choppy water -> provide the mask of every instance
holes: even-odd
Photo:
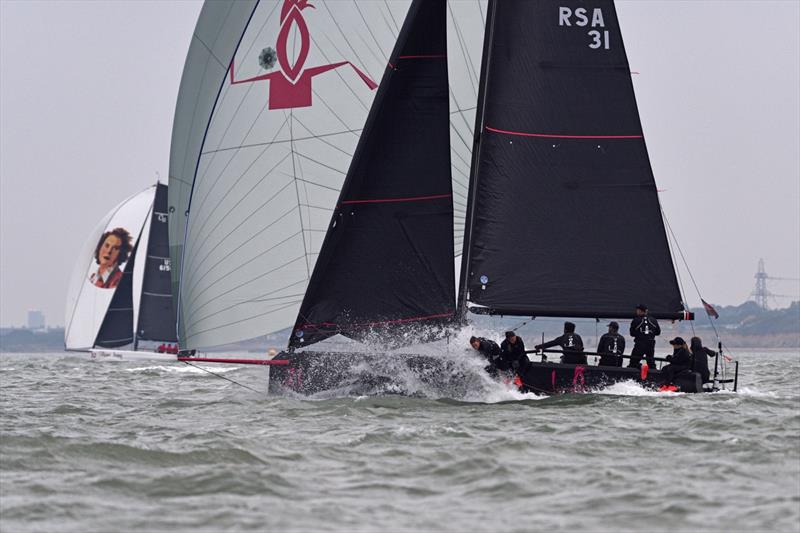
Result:
[[[622,384],[602,393],[550,397],[522,396],[495,385],[467,401],[390,396],[307,400],[263,396],[186,366],[139,363],[95,363],[67,354],[0,356],[0,527],[1,531],[220,530],[364,530],[526,531],[550,529],[598,531],[639,530],[800,531],[800,354],[789,352],[738,354],[742,364],[740,393],[690,395],[649,393],[632,384]],[[210,366],[247,385],[264,388],[264,368]]]

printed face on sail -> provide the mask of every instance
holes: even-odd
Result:
[[[112,269],[116,264],[119,257],[119,254],[122,243],[121,239],[115,235],[109,235],[104,241],[98,255],[98,259],[101,269]]]
[[[122,276],[120,265],[127,261],[132,248],[130,233],[122,227],[117,227],[102,234],[94,251],[94,262],[97,266],[97,270],[89,274],[89,282],[100,288],[116,288]]]

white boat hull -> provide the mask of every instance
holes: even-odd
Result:
[[[97,348],[89,350],[89,354],[92,360],[99,361],[150,361],[173,362],[177,362],[177,355],[173,354],[153,352],[154,351],[142,351]]]

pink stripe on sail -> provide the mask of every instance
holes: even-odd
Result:
[[[449,198],[453,195],[450,194],[444,194],[440,195],[436,195],[400,198],[375,199],[355,200],[350,200],[342,201],[340,205],[352,204],[375,203],[409,202],[414,201],[422,201]]]
[[[527,137],[548,138],[573,139],[640,139],[644,137],[641,135],[569,135],[555,134],[535,133],[517,132],[498,129],[486,126],[485,129],[491,132],[510,135]]]

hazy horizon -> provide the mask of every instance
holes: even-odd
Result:
[[[49,325],[62,325],[67,285],[77,254],[91,229],[116,203],[160,180],[166,183],[173,115],[183,64],[202,3],[190,1],[61,2],[1,0],[0,9],[0,326],[25,324],[28,310],[42,310]],[[616,4],[634,81],[645,136],[663,207],[705,300],[722,305],[742,304],[754,288],[758,259],[763,258],[769,275],[800,279],[800,1],[655,1],[622,1]],[[800,282],[778,281],[768,285],[772,292],[800,299]],[[675,258],[691,307],[700,304],[678,253]],[[776,307],[789,305],[790,297],[773,303]]]

